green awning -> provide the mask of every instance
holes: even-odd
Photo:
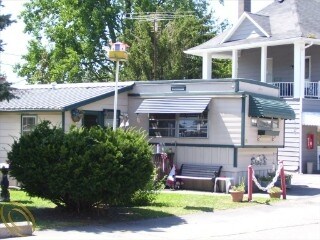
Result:
[[[293,109],[285,102],[285,100],[278,98],[259,97],[250,95],[249,98],[249,116],[254,117],[276,118],[287,119],[295,119],[295,113]]]

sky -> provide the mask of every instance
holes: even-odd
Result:
[[[18,22],[12,24],[6,29],[0,33],[0,37],[6,45],[4,47],[5,51],[0,54],[0,72],[7,76],[7,81],[17,84],[24,84],[25,82],[23,78],[19,78],[16,73],[13,72],[13,66],[16,64],[21,62],[21,56],[27,52],[27,44],[29,37],[23,32],[24,26],[23,22],[18,18],[19,13],[23,10],[23,4],[30,0],[2,0],[3,8],[1,8],[1,14],[12,14],[12,19],[14,19]],[[238,0],[225,0],[224,6],[220,5],[218,0],[211,0],[211,7],[215,12],[215,17],[221,20],[228,19],[229,23],[234,24],[237,20],[238,16],[238,12],[237,8],[238,4]],[[252,0],[252,12],[256,12],[267,5],[273,2],[275,0]]]

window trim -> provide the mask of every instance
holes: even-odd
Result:
[[[160,119],[158,120],[161,121],[167,121],[165,120],[171,121],[175,120],[174,129],[174,136],[165,136],[157,135],[155,132],[155,135],[150,135],[150,131],[158,128],[156,128],[152,126],[150,121],[156,121],[159,119],[154,118],[151,118],[152,115],[158,114],[163,115],[168,114],[170,113],[149,113],[148,116],[148,136],[150,137],[154,137],[158,138],[159,137],[172,138],[189,139],[193,138],[200,139],[208,139],[209,137],[209,111],[206,109],[204,112],[200,113],[171,113],[169,114],[174,114],[175,117],[171,119]],[[190,115],[196,115],[200,116],[203,115],[202,119],[206,124],[206,136],[180,136],[180,131],[181,129],[179,125],[180,120],[181,120],[185,119],[180,115],[185,115],[183,114]],[[170,128],[159,128],[165,130]],[[203,117],[206,116],[205,118]]]
[[[28,131],[24,131],[23,124],[24,117],[25,118],[33,118],[35,119],[35,123],[34,127],[37,126],[38,122],[38,116],[36,115],[29,115],[25,114],[27,115],[21,115],[21,120],[20,124],[21,130],[21,135],[23,135],[32,131],[33,130]]]

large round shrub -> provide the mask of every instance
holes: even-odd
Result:
[[[113,205],[128,201],[138,189],[143,189],[150,180],[153,172],[152,151],[143,133],[131,129],[127,130],[118,129],[114,131],[109,128],[94,127],[89,129],[72,127],[68,133],[64,133],[62,129],[50,125],[49,121],[44,121],[35,128],[30,134],[24,135],[18,140],[13,143],[12,148],[8,155],[11,173],[22,185],[23,189],[32,196],[36,196],[50,200],[58,205],[79,211],[91,208],[99,204],[108,204]]]

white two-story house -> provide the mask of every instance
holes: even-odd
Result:
[[[247,78],[279,87],[279,93],[295,111],[296,116],[295,120],[287,120],[285,127],[285,147],[278,150],[278,160],[284,160],[286,169],[305,173],[320,170],[319,148],[320,130],[320,50],[320,0],[276,0],[257,13],[250,13],[250,0],[239,0],[239,6],[244,6],[244,11],[234,26],[219,35],[208,41],[185,51],[188,54],[199,56],[203,58],[202,79],[212,79],[212,59],[232,59],[232,78]]]

